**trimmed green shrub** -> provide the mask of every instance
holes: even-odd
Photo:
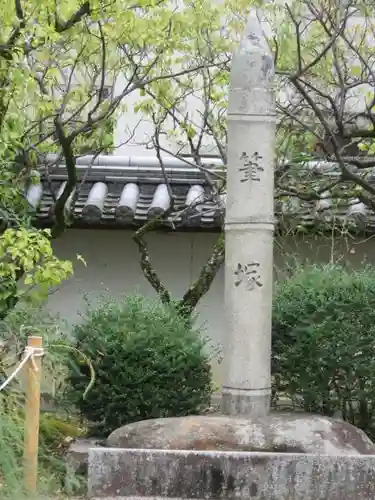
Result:
[[[71,388],[70,396],[85,418],[94,425],[92,431],[99,436],[107,435],[115,429],[125,424],[151,418],[179,416],[193,414],[209,404],[212,391],[211,369],[204,341],[190,323],[180,316],[173,307],[167,307],[158,302],[150,301],[140,297],[127,297],[121,302],[106,301],[96,309],[89,309],[83,323],[75,328],[78,349],[90,358],[95,372],[95,382],[89,393],[82,397],[89,380],[89,369],[84,361],[79,365],[72,365],[69,377]]]
[[[357,426],[375,439],[375,267],[368,267],[358,270],[350,270],[338,265],[329,265],[323,266],[310,265],[303,267],[298,267],[292,276],[276,285],[273,309],[273,351],[272,356],[274,389],[278,395],[284,394],[305,411],[321,413],[330,416],[340,413],[344,419]]]

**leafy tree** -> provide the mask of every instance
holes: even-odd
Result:
[[[63,261],[54,256],[51,246],[50,231],[40,231],[22,226],[17,228],[7,228],[0,238],[0,278],[0,320],[5,318],[9,310],[15,306],[21,297],[28,299],[45,299],[51,287],[59,284],[72,274],[72,263],[68,261]],[[23,286],[18,282],[22,279]]]
[[[271,46],[275,56],[278,118],[276,185],[275,196],[278,209],[283,208],[284,216],[279,222],[281,229],[298,229],[298,209],[300,202],[314,203],[316,213],[323,211],[329,224],[335,219],[330,210],[356,201],[373,210],[375,206],[375,189],[371,181],[375,137],[373,60],[375,51],[373,9],[367,0],[289,0],[285,3],[270,2],[264,5],[257,0],[225,1],[218,4],[204,0],[179,2],[178,10],[172,2],[154,2],[150,0],[109,2],[70,0],[64,3],[15,0],[13,5],[4,4],[0,15],[2,30],[0,41],[0,162],[1,217],[4,227],[31,227],[27,219],[28,209],[23,200],[24,187],[31,182],[48,152],[57,152],[57,162],[66,162],[68,181],[58,199],[55,192],[53,238],[58,236],[71,221],[64,208],[69,197],[74,201],[82,183],[77,183],[76,157],[89,151],[94,155],[114,149],[111,125],[117,114],[126,110],[127,96],[138,91],[143,95],[135,110],[154,124],[154,133],[149,146],[154,147],[163,168],[162,154],[169,153],[204,170],[202,160],[206,153],[219,155],[226,164],[226,113],[231,55],[241,36],[249,6],[261,7]],[[187,291],[179,304],[188,315],[209,288],[224,259],[224,238],[220,236],[198,279]],[[137,231],[134,237],[140,251],[142,271],[165,303],[172,299],[150,261],[144,235],[159,224],[156,220]],[[225,189],[225,174],[211,174],[207,177],[210,182],[212,201],[219,201]],[[311,159],[320,159],[336,164],[330,175],[321,175],[323,166],[311,168]],[[114,95],[113,84],[120,75],[125,76],[124,88]],[[173,203],[167,215],[174,211]],[[194,160],[186,160],[186,153]],[[48,175],[48,166],[42,170]]]
[[[188,54],[195,45],[200,13],[204,9],[205,1],[183,3],[177,10],[171,2],[155,2],[151,0],[125,0],[104,2],[97,0],[71,0],[64,2],[27,0],[15,0],[9,3],[2,1],[0,15],[1,32],[0,39],[0,188],[1,247],[4,252],[1,263],[0,299],[4,313],[16,303],[19,297],[17,283],[21,277],[43,288],[65,278],[71,271],[71,266],[52,257],[49,239],[58,237],[70,222],[65,209],[67,200],[72,199],[73,206],[79,189],[75,158],[89,151],[95,156],[102,151],[109,152],[115,147],[111,131],[116,113],[123,111],[127,96],[157,82],[182,77],[216,63],[212,58],[182,59],[179,54]],[[51,162],[45,161],[50,152],[58,154],[55,163],[65,162],[69,178],[59,196],[51,190],[54,201],[54,224],[50,234],[36,230],[30,222],[30,208],[24,200],[25,189],[42,171],[47,177]],[[126,77],[124,87],[114,94],[114,83],[120,74]]]
[[[262,8],[262,18],[275,61],[278,123],[275,180],[275,201],[277,212],[284,214],[278,222],[280,231],[305,231],[298,216],[302,204],[309,204],[317,217],[318,231],[334,227],[340,231],[353,230],[356,225],[351,218],[344,222],[335,218],[335,208],[352,206],[363,211],[375,209],[375,188],[371,178],[375,163],[375,80],[374,73],[375,43],[375,22],[373,5],[365,0],[332,1],[328,0],[289,0],[285,3],[235,2],[229,0],[207,9],[205,13],[208,25],[203,46],[197,43],[195,52],[189,56],[198,61],[203,57],[216,60],[221,57],[223,62],[219,65],[206,65],[198,77],[188,74],[178,78],[153,83],[145,89],[145,95],[136,108],[153,124],[154,134],[148,147],[155,147],[162,169],[164,153],[170,153],[186,163],[205,170],[201,160],[208,154],[219,156],[225,166],[227,133],[226,118],[230,73],[229,60],[243,30],[249,5]],[[179,302],[189,314],[207,291],[224,259],[224,238],[221,234],[198,279]],[[165,303],[172,299],[150,261],[144,235],[158,223],[153,222],[137,231],[134,238],[139,247],[142,271]],[[211,201],[220,202],[220,195],[225,193],[225,175],[212,172],[206,177],[211,184]]]

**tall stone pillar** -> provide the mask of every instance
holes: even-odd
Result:
[[[224,354],[224,383],[222,393],[222,413],[229,415],[247,417],[265,416],[269,411],[271,391],[271,326],[273,269],[274,189],[275,133],[276,120],[274,94],[274,64],[272,55],[256,12],[250,14],[239,49],[234,55],[232,62],[228,109],[228,135],[227,190],[225,231],[226,249],[225,274],[225,299],[227,323],[226,343]]]

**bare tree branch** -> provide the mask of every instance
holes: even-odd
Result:
[[[59,19],[58,15],[56,10],[55,21],[55,29],[59,34],[70,29],[76,24],[80,22],[84,17],[90,15],[91,12],[90,3],[89,1],[85,1],[77,11],[71,15],[69,19],[65,21]]]
[[[170,303],[171,299],[168,289],[165,287],[151,263],[147,245],[144,239],[145,234],[149,231],[156,228],[161,218],[156,218],[153,220],[148,222],[133,234],[133,239],[137,245],[140,255],[140,264],[142,272],[148,281],[157,293],[162,303],[166,304]]]
[[[200,300],[209,290],[215,278],[225,259],[225,243],[224,234],[221,234],[216,242],[206,263],[201,270],[198,278],[185,293],[179,304],[181,311],[188,315],[192,313]]]
[[[52,238],[56,238],[64,231],[66,223],[64,210],[66,202],[76,186],[77,182],[77,178],[76,163],[71,140],[66,136],[59,114],[54,121],[56,131],[64,157],[68,176],[67,182],[61,195],[57,200],[54,207],[55,224],[52,229]]]

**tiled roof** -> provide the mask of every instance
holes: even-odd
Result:
[[[144,224],[148,219],[161,214],[170,207],[172,194],[174,202],[174,209],[169,218],[163,224],[167,226],[172,224],[177,228],[197,228],[218,229],[222,226],[224,214],[224,206],[213,201],[207,177],[201,170],[188,167],[163,169],[159,167],[132,167],[95,166],[88,168],[83,165],[78,165],[78,195],[75,201],[73,212],[73,219],[76,225],[81,226],[137,227]],[[30,186],[27,193],[27,198],[32,208],[36,210],[37,221],[46,226],[52,222],[54,201],[61,195],[68,177],[64,165],[49,170],[48,176],[42,172],[40,184]],[[71,205],[71,200],[67,200],[67,209]],[[165,181],[166,174],[168,179],[168,185]]]
[[[213,179],[217,177],[190,166],[169,167],[163,170],[157,166],[116,166],[113,157],[110,165],[101,164],[89,167],[83,164],[77,164],[77,171],[79,180],[73,212],[74,224],[79,227],[123,227],[134,228],[142,225],[150,218],[163,213],[170,207],[172,194],[174,201],[174,212],[162,223],[167,227],[172,225],[175,229],[182,230],[187,228],[205,230],[218,230],[222,227],[225,211],[225,195],[213,200],[208,177]],[[333,210],[330,194],[326,192],[326,198],[318,202],[306,202],[291,198],[276,202],[276,220],[286,222],[293,219],[293,223],[307,227],[325,222],[330,223],[333,219],[337,222],[373,232],[375,228],[375,214],[369,211],[357,200],[352,199],[343,203],[336,203]],[[36,215],[38,222],[44,226],[52,224],[54,202],[62,193],[67,177],[67,172],[63,165],[48,168],[48,174],[42,171],[40,184],[30,186],[27,194],[27,198]],[[206,164],[207,169],[215,168],[224,175],[224,169],[217,166]],[[71,200],[67,200],[67,208],[71,207]],[[167,175],[168,184],[164,181]]]

